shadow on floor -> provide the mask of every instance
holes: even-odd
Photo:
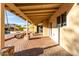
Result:
[[[5,39],[5,41],[11,40],[16,37],[13,37]]]
[[[37,33],[35,34],[33,35],[35,36],[42,35],[42,33]]]
[[[49,46],[42,48],[34,48],[26,50],[21,51],[14,54],[14,56],[37,56],[44,53],[44,49],[48,49],[49,48],[59,46],[57,45],[52,45],[54,46]]]
[[[34,49],[30,49],[18,52],[13,55],[15,56],[37,56],[43,53],[43,48],[32,48]]]
[[[59,46],[59,44],[54,44],[56,45],[52,45],[45,47],[43,48],[46,49],[54,47]]]
[[[35,38],[30,38],[30,40],[42,39],[40,38],[42,37],[33,37]]]

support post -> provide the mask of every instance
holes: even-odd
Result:
[[[47,21],[43,21],[43,36],[48,36],[48,22]]]
[[[5,7],[3,3],[0,3],[0,49],[3,48],[4,48],[4,43],[5,39],[4,38],[5,33],[3,32],[5,32],[4,29],[5,24],[4,23],[4,7]]]

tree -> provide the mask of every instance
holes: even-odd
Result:
[[[20,25],[16,25],[16,27],[18,27],[20,31],[23,31],[23,29],[26,29]]]

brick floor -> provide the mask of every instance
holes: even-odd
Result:
[[[8,46],[6,45],[11,45],[15,46],[15,54],[13,55],[18,56],[71,56],[71,54],[70,54],[57,44],[51,39],[48,37],[37,36],[33,36],[33,38],[32,36],[30,40],[28,40],[25,38],[21,39],[17,39],[15,38],[11,40],[7,41],[6,41],[5,45]]]

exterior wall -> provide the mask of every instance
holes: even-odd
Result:
[[[79,37],[78,39],[79,35],[79,5],[75,4],[74,5],[72,8],[69,12],[67,16],[67,27],[65,27],[61,28],[61,34],[60,32],[61,38],[60,44],[61,43],[60,45],[70,53],[73,55],[79,55]]]
[[[51,18],[50,21],[51,22],[55,23],[53,22],[57,23],[56,22],[52,20],[56,20],[57,17],[66,11],[67,13],[67,26],[64,26],[60,28],[60,46],[61,46],[67,51],[71,54],[74,55],[79,55],[79,37],[78,39],[79,35],[79,5],[77,4],[65,4],[62,6],[61,7]],[[52,37],[54,37],[53,33],[52,35]],[[56,26],[56,24],[53,25]],[[54,29],[56,28],[51,28]],[[53,32],[53,30],[51,31]],[[55,31],[54,33],[56,33]],[[56,40],[55,38],[54,40]],[[59,42],[59,39],[58,40]]]
[[[49,26],[49,37],[53,39],[57,44],[58,42],[58,28],[56,28],[56,19],[51,19],[54,21],[50,21],[52,22],[52,34],[50,30],[50,25]],[[50,24],[50,22],[48,23]]]
[[[57,43],[61,43],[59,42],[60,38],[60,35],[58,34],[60,34],[58,29],[60,29],[56,27],[56,25],[57,21],[56,21],[58,16],[59,16],[66,11],[68,13],[71,8],[73,4],[65,4],[63,5],[62,5],[56,13],[51,17],[49,22],[52,22],[53,23],[52,26],[53,24],[52,29],[52,34],[51,38]]]

